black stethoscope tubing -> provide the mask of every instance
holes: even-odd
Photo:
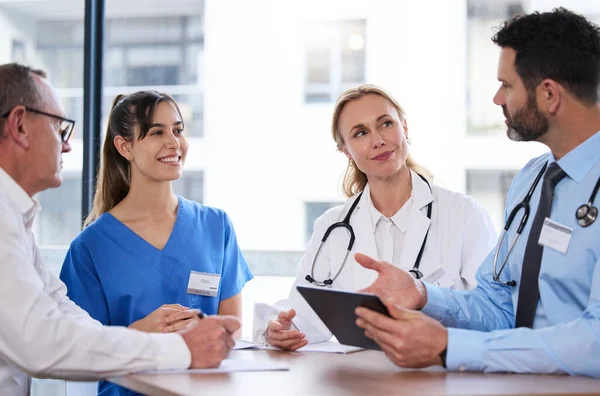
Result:
[[[506,282],[501,281],[499,278],[518,239],[528,220],[530,213],[530,201],[539,182],[546,170],[548,163],[547,161],[537,175],[528,192],[520,203],[515,206],[511,212],[504,227],[494,255],[493,268],[494,272],[493,279],[496,282],[513,287],[517,284],[515,280],[510,280]],[[594,188],[587,203],[580,206],[576,211],[575,215],[579,225],[582,227],[587,227],[596,221],[598,212],[597,208],[593,205],[596,196],[600,187],[600,177],[596,183]],[[511,226],[515,217],[522,208],[524,210],[524,214],[516,231],[516,235],[512,242],[499,270],[497,272],[497,262],[501,246],[509,229]]]
[[[355,235],[352,227],[350,224],[350,219],[362,196],[363,192],[361,192],[355,200],[344,218],[341,222],[336,222],[328,227],[322,239],[318,249],[314,257],[311,269],[311,275],[307,274],[305,278],[308,282],[323,287],[331,285],[337,278],[345,266],[347,259],[354,245],[355,239]],[[340,227],[344,228],[349,232],[350,237],[346,253],[342,264],[336,274],[332,278],[321,281],[314,280],[314,270],[316,262],[322,247],[332,231]],[[424,276],[419,269],[420,264],[429,231],[429,229],[424,238],[413,268],[409,271],[416,279],[420,279]],[[432,201],[427,206],[427,216],[429,220],[431,220],[432,208]],[[432,190],[430,184],[422,175],[418,175],[428,186],[431,192]]]

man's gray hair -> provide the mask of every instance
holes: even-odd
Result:
[[[47,74],[43,70],[35,69],[15,63],[0,65],[0,139],[2,138],[5,120],[4,115],[12,110],[15,106],[19,105],[37,107],[42,105],[43,98],[39,91],[34,75],[46,78]]]

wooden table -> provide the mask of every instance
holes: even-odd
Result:
[[[270,372],[242,372],[227,374],[195,374],[147,375],[135,374],[109,379],[123,386],[150,395],[298,395],[325,396],[348,395],[550,395],[600,394],[600,379],[580,377],[537,375],[494,374],[447,372],[440,367],[418,370],[401,369],[393,365],[380,351],[363,351],[346,355],[318,353],[294,353],[279,351],[240,350],[232,352],[230,357],[236,359],[283,361],[289,365],[290,371]]]

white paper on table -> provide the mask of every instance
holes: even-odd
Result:
[[[343,345],[336,341],[325,341],[327,342],[313,343],[309,344],[297,350],[297,352],[311,352],[336,353],[345,354],[363,350],[364,348],[353,346]],[[245,340],[237,340],[234,350],[245,349],[256,349],[279,350],[279,348],[267,345],[265,346],[257,345]]]
[[[284,363],[259,360],[227,359],[224,359],[218,368],[206,369],[178,369],[156,370],[149,370],[136,373],[136,374],[205,374],[226,373],[239,372],[262,371],[289,371],[289,366]]]
[[[248,349],[256,349],[257,347],[255,344],[250,341],[246,340],[239,339],[235,341],[235,346],[231,349],[235,350]]]
[[[339,342],[331,341],[324,342],[316,343],[309,344],[297,350],[301,352],[315,352],[338,353],[345,354],[354,352],[364,350],[365,348],[340,344]]]

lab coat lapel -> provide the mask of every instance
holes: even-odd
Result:
[[[412,187],[412,203],[408,217],[408,223],[403,250],[401,254],[400,262],[402,267],[408,270],[413,268],[424,239],[432,221],[427,216],[427,205],[434,200],[429,187],[415,172],[411,171]]]

